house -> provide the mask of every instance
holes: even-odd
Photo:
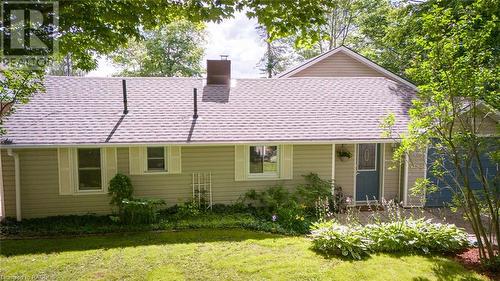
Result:
[[[211,203],[233,203],[249,189],[263,189],[276,184],[291,188],[304,181],[302,175],[314,172],[326,179],[334,179],[353,200],[353,204],[365,204],[367,200],[386,198],[402,201],[405,206],[422,206],[422,196],[411,195],[410,190],[418,177],[425,177],[426,154],[422,152],[411,155],[399,163],[393,163],[392,155],[396,145],[394,139],[382,137],[381,121],[391,112],[396,116],[395,134],[404,133],[409,120],[408,111],[416,90],[414,85],[347,48],[341,46],[271,79],[230,79],[230,60],[210,60],[207,66],[207,79],[193,78],[120,78],[46,77],[46,93],[38,94],[27,104],[19,108],[5,123],[7,131],[1,146],[1,212],[4,217],[26,218],[87,213],[105,214],[111,212],[107,190],[108,181],[117,173],[129,174],[135,189],[135,197],[163,198],[170,205],[190,200],[199,187],[209,190]],[[336,155],[340,152],[351,152],[352,158],[344,159]]]

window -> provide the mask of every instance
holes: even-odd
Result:
[[[102,189],[101,164],[101,152],[99,148],[85,148],[83,149],[78,149],[77,155],[78,161],[78,191],[93,191]]]
[[[147,171],[156,172],[164,172],[167,170],[166,167],[166,156],[165,147],[148,147],[147,150]]]
[[[263,174],[278,175],[278,146],[249,146],[249,170],[250,174]]]
[[[358,170],[365,171],[376,171],[377,148],[376,144],[359,144],[358,147]]]

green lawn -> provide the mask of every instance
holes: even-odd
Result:
[[[374,255],[362,261],[346,261],[335,258],[326,258],[310,250],[310,242],[304,237],[289,237],[243,230],[216,230],[191,230],[175,232],[155,232],[93,236],[78,238],[20,240],[0,240],[0,280],[29,280],[33,279],[48,280],[123,280],[252,280],[377,280],[486,280],[486,278],[465,269],[458,264],[445,258],[440,257],[405,255]]]

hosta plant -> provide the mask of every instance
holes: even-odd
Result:
[[[350,226],[345,226],[333,221],[317,223],[312,225],[310,237],[312,238],[313,244],[313,249],[327,255],[336,255],[354,259],[360,259],[369,254],[371,241],[363,236],[362,227]]]
[[[385,252],[421,252],[425,253],[434,252],[455,252],[467,246],[467,235],[464,231],[452,224],[431,223],[431,220],[417,219],[407,219],[403,221],[373,224],[366,225],[363,230],[365,237],[369,237],[372,242],[371,247],[372,251]]]
[[[313,248],[325,254],[342,256],[350,258],[359,259],[364,255],[368,255],[371,252],[412,252],[423,253],[438,252],[442,253],[449,252],[456,252],[468,246],[467,234],[462,230],[454,225],[448,224],[432,223],[431,220],[415,219],[411,219],[401,220],[403,221],[383,222],[362,226],[358,224],[344,225],[334,221],[323,222],[314,224],[311,229],[311,236],[313,243]]]

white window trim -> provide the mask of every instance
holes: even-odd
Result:
[[[88,190],[80,190],[79,183],[79,169],[80,171],[78,164],[78,149],[86,149],[84,148],[77,148],[73,150],[74,156],[73,158],[75,170],[75,180],[76,178],[74,185],[74,195],[87,195],[102,194],[107,193],[104,188],[107,183],[105,183],[105,175],[104,177],[105,170],[104,170],[106,163],[106,154],[103,148],[99,148],[100,153],[100,157],[101,167],[100,166],[101,174],[101,185],[100,189]]]
[[[280,145],[258,144],[254,144],[246,146],[245,163],[247,167],[246,166],[247,178],[249,180],[273,180],[280,179],[280,167],[281,163],[280,159],[281,147]],[[276,172],[258,173],[250,173],[250,157],[249,159],[250,147],[252,147],[253,146],[276,146],[277,148],[277,156],[276,154],[277,160],[276,164],[277,169]]]
[[[375,165],[374,169],[359,169],[359,159],[360,155],[359,144],[356,145],[358,149],[356,151],[358,152],[356,156],[356,171],[367,172],[373,171],[371,172],[377,171],[378,165],[377,161],[378,157],[378,146],[376,142],[375,145],[375,161],[374,159]]]
[[[170,174],[169,170],[170,168],[168,165],[169,161],[170,153],[168,153],[169,147],[167,146],[147,146],[145,147],[144,148],[144,164],[143,162],[144,168],[144,174],[147,175],[153,175]],[[164,153],[164,164],[165,170],[149,170],[148,163],[148,148],[152,148],[155,147],[163,147]]]

